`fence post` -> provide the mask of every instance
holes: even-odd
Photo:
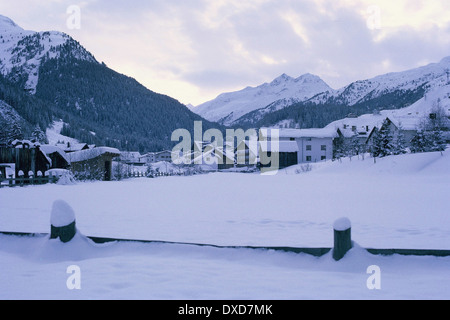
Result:
[[[337,261],[343,258],[348,251],[352,248],[351,231],[351,221],[347,218],[340,218],[334,222],[333,226],[334,232],[334,242],[333,255],[333,259]]]
[[[66,243],[73,239],[77,231],[76,226],[75,218],[75,214],[73,210],[66,202],[61,200],[56,200],[53,204],[51,215],[51,230],[50,239],[55,239],[59,238],[61,242]]]

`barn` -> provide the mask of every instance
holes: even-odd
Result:
[[[106,147],[96,147],[96,148],[85,150],[68,153],[67,156],[71,164],[70,168],[76,178],[82,180],[98,180],[111,181],[112,177],[112,163],[113,159],[120,156],[120,152],[118,149]]]
[[[35,143],[27,140],[14,140],[10,146],[0,147],[0,164],[4,164],[4,167],[14,168],[14,177],[22,176],[29,179],[31,172],[34,177],[39,172],[43,173],[51,168],[51,160],[40,148],[39,143]]]

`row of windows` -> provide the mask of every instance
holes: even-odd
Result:
[[[306,160],[307,162],[311,162],[312,161],[312,157],[310,156],[306,156]],[[321,156],[321,161],[326,160],[326,156]]]
[[[306,145],[306,151],[311,151],[312,149],[312,145]],[[321,145],[321,151],[325,151],[327,150],[327,146],[325,145]]]

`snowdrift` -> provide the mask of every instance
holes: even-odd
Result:
[[[312,173],[329,174],[346,174],[369,175],[377,175],[381,174],[394,175],[450,175],[450,147],[442,153],[440,152],[435,152],[411,154],[407,154],[374,159],[369,154],[343,158],[339,160],[316,163],[309,164],[310,167],[308,172]],[[299,164],[279,171],[282,173],[284,172],[292,174],[305,172],[307,170],[302,170],[307,164]]]

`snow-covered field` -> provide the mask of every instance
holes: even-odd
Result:
[[[301,165],[282,170],[276,175],[266,176],[257,174],[221,173],[184,177],[141,178],[115,182],[79,183],[75,185],[53,185],[0,189],[0,231],[49,233],[52,203],[58,199],[65,200],[74,209],[79,233],[71,242],[64,244],[56,240],[0,235],[0,299],[318,299],[450,299],[450,257],[376,256],[368,253],[362,248],[450,249],[450,225],[448,195],[450,184],[450,150],[443,154],[435,153],[396,156],[378,159],[376,165],[371,158],[313,164],[311,171],[305,172]],[[225,246],[264,246],[333,247],[333,222],[341,216],[351,219],[354,248],[339,262],[334,261],[330,253],[318,258],[309,255],[260,250],[201,247],[184,244],[111,243],[102,245],[93,244],[82,235],[211,244]],[[66,282],[71,275],[66,269],[72,265],[79,266],[81,289],[68,290]],[[366,269],[373,265],[379,266],[381,289],[370,290],[366,284],[370,276]]]

